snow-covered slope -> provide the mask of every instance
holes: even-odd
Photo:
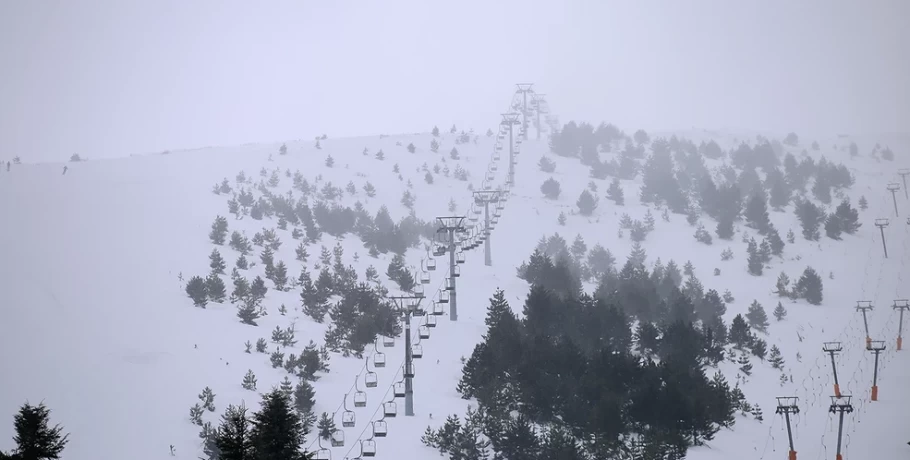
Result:
[[[257,180],[260,169],[281,171],[276,193],[292,190],[286,171],[300,171],[308,181],[343,187],[352,181],[358,191],[341,199],[348,206],[359,200],[372,214],[384,203],[396,221],[409,213],[399,202],[409,180],[416,198],[414,214],[422,220],[468,212],[471,201],[468,183],[478,190],[489,167],[496,137],[487,137],[483,126],[468,143],[455,145],[456,136],[442,126],[439,153],[430,152],[431,134],[324,140],[286,142],[288,155],[277,154],[281,143],[210,149],[72,164],[64,176],[60,164],[18,165],[0,175],[4,222],[0,226],[0,439],[11,438],[10,416],[23,401],[45,401],[72,436],[64,455],[66,459],[113,458],[155,459],[169,457],[169,444],[176,447],[176,456],[188,459],[200,456],[198,427],[189,423],[187,413],[204,386],[214,389],[216,413],[206,412],[203,419],[216,423],[226,404],[258,405],[258,395],[239,386],[248,369],[255,371],[261,390],[278,384],[287,373],[270,365],[267,354],[244,353],[244,342],[269,337],[272,329],[295,324],[299,350],[311,339],[320,344],[326,327],[299,313],[299,290],[268,293],[265,304],[269,313],[256,328],[239,323],[229,302],[194,309],[179,278],[208,273],[209,230],[215,215],[229,216],[225,196],[211,193],[212,184],[243,171]],[[910,399],[899,390],[910,372],[906,357],[894,351],[897,324],[891,301],[910,296],[901,277],[908,257],[907,223],[895,218],[885,232],[892,257],[884,259],[874,217],[893,217],[891,198],[883,184],[897,180],[894,163],[847,159],[846,152],[821,150],[831,160],[849,162],[857,181],[848,196],[866,195],[871,208],[861,213],[863,228],[838,243],[829,239],[810,244],[799,237],[761,278],[745,271],[745,246],[739,234],[728,244],[696,244],[683,215],[661,220],[643,245],[650,259],[692,261],[706,288],[730,289],[737,299],[728,306],[727,322],[755,300],[774,308],[774,279],[781,270],[796,276],[809,264],[826,276],[824,305],[788,304],[789,318],[771,325],[767,343],[781,347],[794,383],[780,387],[778,373],[762,362],[742,387],[749,400],[765,408],[765,422],[739,416],[735,430],[721,432],[709,446],[691,449],[692,459],[783,458],[787,449],[781,418],[772,414],[775,396],[799,396],[802,412],[794,422],[796,448],[803,459],[834,451],[835,426],[827,409],[833,385],[821,342],[839,340],[845,345],[839,363],[842,391],[853,396],[857,411],[847,417],[846,453],[862,455],[875,449],[880,458],[902,458],[908,447],[897,432],[896,414],[906,414]],[[588,169],[575,160],[551,156],[558,166],[555,174],[542,174],[535,163],[550,150],[531,128],[531,139],[522,145],[512,195],[492,236],[493,266],[484,266],[482,247],[468,253],[458,282],[459,321],[441,315],[415,367],[415,417],[403,417],[403,400],[397,398],[399,415],[388,421],[389,437],[377,440],[377,458],[418,459],[436,455],[418,440],[426,427],[440,425],[447,414],[462,413],[469,404],[455,392],[462,365],[485,330],[483,322],[489,298],[497,287],[504,289],[513,308],[519,311],[529,287],[514,274],[541,236],[559,232],[569,240],[579,233],[590,246],[600,242],[622,261],[632,242],[615,236],[621,214],[642,218],[647,210],[637,202],[637,181],[624,181],[627,203],[619,209],[604,199],[592,218],[575,214],[575,200],[589,182]],[[333,458],[355,457],[372,431],[370,422],[381,418],[404,359],[403,339],[391,347],[378,347],[388,358],[388,366],[377,370],[379,385],[364,388],[365,360],[332,355],[330,371],[316,382],[316,413],[334,413],[339,427],[344,398],[357,382],[368,398],[366,407],[356,409],[357,425],[345,429],[346,446],[331,449]],[[877,308],[868,317],[872,337],[888,342],[879,371],[880,402],[870,403],[871,355],[863,349],[862,322],[853,309],[857,300],[871,300]],[[366,266],[374,265],[383,280],[390,256],[369,257],[361,242],[351,234],[341,239],[345,263],[353,265],[362,279]],[[292,278],[300,271],[290,232],[278,230],[283,243],[275,258],[288,264]],[[229,219],[229,228],[248,234],[275,226],[275,220]],[[433,184],[425,183],[423,164],[429,169],[460,166],[471,174],[467,182],[433,172]],[[550,175],[562,183],[561,199],[544,201],[538,187]],[[800,231],[791,210],[770,216],[778,229]],[[426,294],[431,301],[448,274],[441,260]],[[309,247],[311,269],[322,245],[332,250],[336,239],[326,235]],[[507,145],[491,184],[503,184],[508,160]],[[724,133],[702,133],[730,148],[735,137]],[[416,248],[408,252],[408,263],[418,267],[425,251]],[[230,268],[239,254],[225,246],[219,248]],[[733,382],[737,367],[727,360],[720,366]],[[732,261],[720,262],[720,251],[730,246],[736,255]],[[369,181],[378,193],[370,199],[362,190]],[[902,214],[910,210],[906,198],[898,194]],[[564,228],[556,223],[560,211],[569,215]],[[595,180],[601,196],[609,181]],[[453,146],[461,153],[458,161],[448,155]],[[334,167],[324,165],[328,154],[334,158]],[[455,212],[447,210],[451,199],[458,204]],[[681,134],[698,142],[695,133]],[[12,446],[1,440],[0,451]],[[288,315],[277,313],[283,303]],[[381,148],[385,160],[374,157]]]

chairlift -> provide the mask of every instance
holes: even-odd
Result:
[[[412,346],[411,354],[413,359],[421,359],[423,356],[423,350],[421,345],[420,344],[416,344]]]
[[[428,327],[433,328],[437,326],[437,321],[436,316],[432,315],[431,315],[426,318],[426,324]]]
[[[393,401],[388,401],[383,404],[383,408],[384,416],[390,418],[395,418],[397,415],[397,404]]]
[[[496,161],[500,161],[501,157],[500,153],[498,151],[493,153],[493,160]]]
[[[429,339],[430,337],[430,330],[426,325],[422,325],[418,327],[418,334],[421,340],[422,339]]]
[[[315,460],[330,460],[332,459],[331,452],[328,448],[321,448],[316,451]]]
[[[395,343],[395,341],[394,337],[388,337],[384,336],[382,340],[383,342],[383,346],[387,348],[389,348],[394,347]]]
[[[491,181],[495,179],[495,176],[493,172],[489,171],[487,172],[486,173],[486,180]]]
[[[413,316],[418,317],[422,317],[426,315],[426,310],[420,306],[419,302],[418,304],[414,306],[411,310]]]
[[[445,311],[443,306],[442,304],[437,302],[433,302],[433,307],[432,314],[434,317],[444,315]]]
[[[346,405],[347,399],[347,394],[346,394],[343,401],[344,412],[342,414],[342,427],[347,428],[354,427],[356,423],[356,414],[352,410],[348,409]]]
[[[378,383],[378,374],[372,371],[368,371],[365,375],[364,379],[366,388],[373,388],[377,387]],[[377,367],[383,367],[381,366],[377,365]],[[384,361],[383,364],[384,367]]]
[[[431,280],[430,275],[428,271],[421,271],[420,276],[420,283],[423,284],[429,284]]]
[[[418,283],[412,288],[412,293],[415,297],[422,298],[424,297],[424,287],[422,283]]]
[[[474,214],[480,216],[478,215],[482,214],[482,211],[480,207],[475,207],[473,211]]]
[[[372,426],[373,424],[373,436],[378,437],[387,437],[387,422],[382,419],[373,421]]]
[[[429,253],[426,262],[426,269],[429,271],[435,271],[436,269],[436,261],[433,257],[429,257]]]
[[[446,254],[447,250],[445,246],[441,245],[436,245],[435,249],[434,250],[433,255],[437,257],[443,256]]]
[[[355,381],[355,392],[353,396],[354,407],[358,408],[365,407],[367,402],[367,396],[365,392],[359,389],[359,376]]]
[[[460,266],[457,265],[453,267],[452,273],[452,277],[460,277],[461,273],[460,272]]]
[[[404,381],[398,381],[400,382],[395,382],[393,385],[393,396],[396,398],[404,397],[406,394]]]
[[[496,209],[500,211],[504,210],[505,206],[505,202],[507,199],[508,194],[501,194],[501,199],[497,202],[496,207]]]
[[[501,145],[496,145],[496,148],[495,146],[496,151],[501,151],[503,150],[503,146]]]
[[[415,368],[413,363],[409,363],[411,364],[405,364],[403,374],[405,378],[411,378],[415,377]]]
[[[384,368],[386,364],[386,357],[384,353],[378,351],[374,354],[373,359],[375,368]]]
[[[344,431],[340,429],[336,429],[331,435],[331,447],[343,447],[345,439]]]
[[[460,252],[456,252],[456,263],[459,264],[464,264],[465,262],[465,255],[463,251],[458,251]],[[457,265],[456,268],[458,268]]]
[[[454,281],[452,277],[449,277],[445,279],[445,285],[444,287],[446,291],[456,290],[455,289],[455,285]],[[456,268],[458,268],[457,265]]]
[[[361,440],[361,455],[364,457],[375,457],[376,453],[376,443],[373,439]]]
[[[498,165],[495,164],[495,163],[490,165],[490,171],[492,172],[494,172],[498,171]],[[494,159],[494,161],[498,161],[496,160]]]
[[[440,290],[439,293],[438,300],[436,300],[440,303],[448,303],[449,301],[449,294],[447,290]]]

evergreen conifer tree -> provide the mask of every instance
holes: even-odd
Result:
[[[57,424],[53,428],[49,427],[50,410],[42,403],[35,406],[25,403],[14,416],[14,428],[15,434],[13,438],[17,445],[10,458],[17,460],[36,460],[59,459],[61,454],[69,440],[69,434],[62,435],[63,428]]]
[[[838,206],[834,214],[838,218],[842,232],[853,235],[862,225],[859,221],[859,212],[850,205],[849,199],[844,199]]]
[[[337,430],[334,420],[327,412],[323,412],[321,415],[317,424],[318,435],[320,439],[326,440],[330,440],[333,434]]]
[[[210,240],[215,244],[219,245],[223,245],[226,239],[227,234],[228,230],[228,223],[226,218],[220,215],[215,217],[216,218],[211,228],[211,232],[209,234]]]
[[[780,301],[779,301],[773,313],[773,314],[777,321],[781,321],[782,320],[786,317],[787,313],[786,309],[785,309]]]
[[[301,446],[304,441],[304,427],[298,414],[293,410],[289,397],[279,389],[274,389],[263,396],[260,411],[253,416],[251,421],[253,425],[251,432],[250,439],[256,453],[256,460],[300,460],[304,454]]]
[[[757,244],[754,238],[749,241],[747,249],[748,255],[748,272],[754,276],[761,276],[763,272],[763,265]]]
[[[741,349],[750,343],[752,338],[746,321],[741,314],[737,314],[732,321],[729,331],[729,341]]]
[[[205,308],[208,302],[208,297],[205,280],[198,276],[193,276],[188,282],[186,286],[185,291],[189,297],[193,300],[194,305],[198,307]]]
[[[254,391],[256,390],[257,380],[252,370],[248,370],[248,372],[246,373],[242,382],[242,387],[247,390]]]
[[[770,350],[770,354],[768,360],[774,369],[782,369],[784,362],[780,349],[776,345],[772,345]]]
[[[618,206],[624,206],[624,193],[618,178],[614,178],[611,182],[607,190],[606,195],[607,199],[611,200]]]
[[[224,301],[226,296],[226,287],[221,277],[216,274],[212,273],[205,279],[205,286],[208,299],[214,302],[220,303]]]
[[[591,216],[598,205],[598,199],[596,195],[592,194],[589,190],[585,189],[580,195],[576,203],[580,213],[585,216]]]
[[[796,291],[800,297],[804,298],[811,304],[816,305],[820,305],[823,299],[823,282],[821,278],[813,268],[807,267],[795,286]]]
[[[766,332],[768,325],[768,319],[765,311],[762,305],[755,299],[750,306],[747,313],[746,318],[748,321],[750,326],[755,329],[762,332]]]

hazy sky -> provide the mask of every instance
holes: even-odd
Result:
[[[534,82],[561,119],[608,120],[629,131],[635,128],[745,127],[760,130],[834,132],[907,131],[910,118],[910,0],[666,0],[613,2],[605,0],[363,0],[297,1],[197,0],[0,0],[0,159],[20,154],[25,161],[64,160],[74,151],[91,158],[212,145],[305,138],[325,133],[331,137],[430,130],[433,125],[485,128],[496,124],[517,82]]]

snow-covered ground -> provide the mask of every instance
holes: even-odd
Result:
[[[278,384],[287,373],[270,365],[267,354],[244,353],[244,342],[269,337],[274,327],[295,324],[299,350],[310,340],[322,344],[325,327],[299,312],[299,290],[268,293],[265,303],[269,313],[256,327],[240,324],[230,303],[194,308],[177,276],[206,275],[212,245],[207,236],[215,215],[228,216],[229,228],[251,234],[276,225],[275,220],[234,219],[228,212],[225,196],[211,193],[212,185],[243,171],[257,181],[260,169],[281,171],[277,192],[292,190],[284,171],[300,171],[310,183],[355,184],[358,193],[342,198],[348,206],[359,200],[372,214],[384,203],[396,221],[407,214],[400,197],[411,181],[416,216],[424,220],[469,212],[471,183],[478,190],[490,163],[495,139],[478,126],[475,142],[458,145],[446,126],[440,124],[439,153],[430,152],[431,134],[335,139],[287,142],[288,155],[277,154],[281,143],[210,149],[69,164],[69,172],[61,176],[62,164],[23,164],[0,172],[0,258],[0,450],[11,449],[12,415],[23,402],[45,401],[71,436],[64,459],[131,458],[138,460],[169,458],[169,445],[175,445],[177,458],[194,459],[201,455],[198,427],[188,421],[188,411],[205,385],[214,389],[217,411],[203,416],[215,424],[225,405],[243,402],[258,408],[259,396],[239,385],[248,368],[255,372],[261,390]],[[780,387],[777,370],[754,360],[755,373],[741,386],[749,401],[762,405],[764,422],[740,415],[734,430],[724,430],[707,446],[690,450],[694,460],[785,458],[787,447],[782,418],[773,414],[776,396],[798,396],[801,413],[792,421],[799,458],[833,458],[837,419],[827,411],[834,385],[822,341],[842,341],[844,349],[838,358],[842,393],[854,395],[855,413],[846,416],[845,458],[905,458],[910,447],[899,423],[910,410],[908,351],[894,352],[898,315],[890,308],[894,299],[910,297],[903,278],[909,254],[906,217],[895,218],[890,193],[883,188],[907,162],[899,149],[896,163],[856,159],[829,147],[842,139],[820,140],[828,160],[848,163],[857,181],[847,193],[854,203],[864,194],[871,207],[861,213],[862,229],[840,241],[807,242],[799,236],[760,278],[747,274],[742,237],[708,246],[694,242],[692,229],[679,214],[664,223],[656,209],[657,227],[644,244],[650,259],[692,261],[706,289],[731,290],[737,300],[728,305],[727,322],[757,299],[770,312],[779,299],[772,293],[777,274],[784,270],[795,279],[808,264],[823,274],[825,300],[821,306],[783,301],[790,314],[783,322],[771,321],[767,343],[779,345],[794,383]],[[590,247],[598,242],[623,261],[632,241],[615,237],[622,213],[641,219],[647,210],[638,204],[638,181],[623,181],[627,205],[618,208],[602,197],[610,182],[596,179],[601,205],[591,218],[574,214],[576,199],[589,182],[588,169],[575,160],[549,155],[558,164],[555,174],[540,173],[536,162],[550,150],[532,128],[519,156],[515,188],[492,235],[492,267],[483,265],[483,246],[467,254],[458,283],[459,319],[441,316],[416,365],[414,417],[403,417],[403,399],[397,399],[399,416],[388,420],[389,437],[377,440],[377,458],[420,459],[437,455],[418,440],[427,426],[439,426],[450,413],[462,414],[469,404],[454,391],[465,359],[486,330],[483,322],[489,298],[497,287],[504,289],[513,308],[518,312],[530,287],[514,275],[542,235],[558,232],[570,241],[579,233]],[[360,440],[370,438],[372,421],[382,417],[382,403],[393,400],[392,385],[401,378],[404,349],[401,337],[393,347],[378,347],[389,357],[376,388],[363,387],[364,360],[332,354],[331,371],[316,381],[316,413],[335,413],[339,428],[344,397],[357,386],[368,395],[367,407],[356,409],[357,425],[345,429],[346,446],[332,449],[332,459],[358,456]],[[880,401],[869,402],[873,356],[865,350],[862,318],[854,310],[857,300],[871,300],[876,307],[868,316],[871,337],[888,342],[879,369]],[[345,262],[354,266],[362,279],[365,268],[373,264],[387,287],[392,287],[384,275],[390,256],[372,259],[354,235],[341,239]],[[274,259],[287,263],[292,278],[300,272],[290,231],[278,231],[283,242]],[[460,165],[472,176],[466,182],[434,173],[434,184],[424,182],[423,163],[429,168]],[[800,230],[791,209],[770,216],[781,233]],[[550,175],[562,183],[562,197],[544,201],[538,187]],[[690,139],[714,138],[726,149],[733,145],[734,134],[694,132],[679,134]],[[874,218],[893,218],[885,233],[891,257],[882,257],[881,240]],[[311,269],[323,245],[331,250],[337,241],[326,234],[309,248]],[[432,300],[448,272],[442,260],[426,293]],[[492,184],[502,184],[508,164],[506,145]],[[218,248],[230,268],[238,255],[226,245]],[[734,382],[737,365],[726,360],[720,368]],[[418,267],[425,251],[412,249],[407,262]],[[902,191],[897,195],[902,216],[910,211]],[[361,188],[369,180],[378,193],[370,199]],[[720,252],[730,246],[736,257],[721,263]],[[556,224],[560,211],[569,215],[565,227]],[[453,146],[461,153],[458,161],[448,157]],[[325,167],[327,154],[335,159],[334,167]],[[447,210],[451,198],[458,204],[454,213]],[[381,148],[386,159],[374,158]],[[283,303],[288,315],[277,313]]]

